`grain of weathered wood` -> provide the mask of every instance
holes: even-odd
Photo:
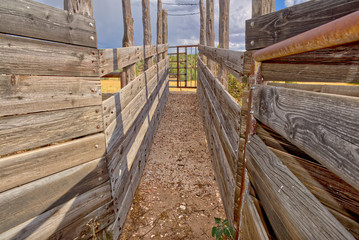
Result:
[[[159,45],[163,43],[163,38],[162,23],[163,25],[162,16],[162,0],[158,0],[157,3],[157,30],[156,28],[157,36],[157,42],[156,40],[157,45]],[[162,54],[160,54],[156,57],[158,58],[157,61],[161,61],[163,58]]]
[[[71,224],[62,229],[58,230],[48,238],[53,240],[62,239],[89,239],[93,238],[93,230],[91,225],[96,225],[95,231],[99,239],[106,240],[105,238],[100,238],[98,235],[100,231],[104,229],[112,223],[113,223],[115,217],[113,203],[111,200],[110,189],[104,194],[95,196],[100,199],[104,199],[102,206],[98,208],[91,212],[88,210],[85,212],[89,212],[86,216],[82,216],[78,219],[74,219]],[[47,237],[45,234],[45,238]]]
[[[71,108],[87,106],[101,105],[101,86],[98,78],[70,77],[16,75],[2,75],[0,78],[0,116],[4,116],[11,115],[45,111]]]
[[[109,153],[112,152],[112,148],[118,144],[120,139],[123,139],[124,135],[126,135],[145,105],[152,94],[159,87],[158,84],[162,84],[163,78],[167,77],[168,71],[164,69],[162,69],[159,76],[153,76],[152,79],[145,79],[149,82],[146,83],[146,87],[141,90],[133,99],[126,108],[122,110],[120,114],[113,120],[105,130],[107,149]],[[107,121],[105,119],[105,126],[107,125]],[[157,81],[162,79],[161,83]]]
[[[162,35],[163,39],[163,44],[167,44],[168,42],[168,11],[167,9],[163,9],[162,12],[162,18],[163,22],[162,26],[163,36]],[[168,54],[167,49],[166,52],[163,53],[163,58],[167,58]]]
[[[124,33],[123,37],[122,44],[123,47],[127,47],[134,46],[134,40],[133,21],[131,9],[131,1],[129,0],[122,0],[122,11],[123,15]],[[136,66],[137,65],[133,64],[129,66],[124,68],[124,70],[126,73],[126,85],[136,77]]]
[[[297,5],[272,13],[257,17],[246,21],[246,49],[249,50],[257,49],[266,47],[304,32],[344,16],[350,13],[357,11],[359,7],[359,0],[313,0],[315,1],[310,1]]]
[[[24,115],[18,115],[0,118],[0,154],[3,155],[22,150],[30,149],[61,141],[68,140],[79,137],[102,131],[103,129],[101,111],[101,106],[94,106],[92,107],[86,107],[69,109],[46,112],[35,113]]]
[[[247,240],[269,240],[266,230],[264,226],[256,208],[253,202],[252,197],[248,194],[245,199],[243,211],[242,221],[241,225],[243,230],[240,236],[240,239]]]
[[[234,127],[234,132],[238,133],[240,129],[240,121],[239,116],[241,113],[241,107],[236,101],[224,88],[204,64],[203,61],[198,61],[198,66],[203,69],[202,70],[206,77],[206,79],[210,85],[216,97],[220,103],[222,109],[225,115]]]
[[[98,55],[97,50],[90,48],[68,45],[45,41],[23,38],[2,34],[0,34],[0,74],[7,74],[40,75],[65,76],[81,76],[85,77],[90,76],[98,76]]]
[[[126,191],[121,195],[122,200],[121,201],[118,199],[115,201],[116,215],[114,226],[114,237],[117,237],[120,233],[128,212],[130,208],[136,190],[141,178],[142,173],[144,169],[149,152],[152,142],[152,140],[158,126],[160,118],[164,108],[169,92],[168,88],[167,79],[165,82],[166,86],[166,90],[164,90],[162,95],[160,99],[160,102],[157,108],[156,113],[151,122],[149,129],[139,150],[130,173],[127,179],[128,183],[125,187]]]
[[[143,38],[144,46],[152,45],[151,23],[150,10],[150,1],[148,0],[142,0],[142,13],[143,33]],[[145,58],[144,61],[144,70],[146,70],[150,68],[153,64],[153,58],[151,57],[149,58]]]
[[[27,183],[76,166],[101,157],[105,154],[105,147],[104,134],[102,133],[61,144],[43,148],[3,158],[0,158],[0,169],[2,169],[0,173],[0,192],[2,192]]]
[[[336,211],[329,208],[328,209],[343,225],[355,238],[355,239],[359,239],[359,224],[356,218],[355,220],[354,220],[345,216],[341,214]]]
[[[47,40],[72,44],[97,48],[97,42],[95,20],[76,14],[70,15],[65,11],[36,2],[28,0],[2,0],[0,3],[0,13],[1,17],[0,28],[0,32],[10,34],[23,36]]]
[[[265,81],[282,81],[305,82],[332,82],[355,83],[359,83],[359,65],[342,65],[320,64],[293,64],[271,63],[265,63],[265,61],[262,65],[262,75]]]
[[[156,64],[149,69],[144,73],[139,76],[125,87],[103,102],[103,113],[105,129],[110,125],[127,106],[135,97],[140,91],[144,89],[151,79],[158,73],[166,67],[168,63],[168,59],[165,59],[160,62]]]
[[[283,151],[272,148],[269,148],[288,168],[317,198],[324,205],[350,218],[356,218],[359,214],[359,208],[358,204],[359,200],[359,192],[321,165],[306,159],[301,158]]]
[[[200,45],[199,44],[198,48],[201,54],[202,54],[211,59],[219,64],[222,64],[223,69],[224,68],[234,76],[238,79],[242,76],[243,70],[243,60],[244,52],[234,51],[232,50],[222,49],[211,47]]]
[[[207,46],[214,47],[215,47],[215,41],[214,22],[214,1],[212,0],[206,0],[206,42]],[[216,69],[216,65],[214,61],[209,59],[208,60],[208,66],[211,71],[215,74]]]
[[[94,13],[93,6],[93,0],[64,0],[64,9],[73,14],[75,13],[80,14],[91,18],[95,18],[94,17],[93,11]]]
[[[86,192],[95,187],[100,185],[108,180],[107,167],[106,169],[105,159],[98,159],[41,179],[40,179],[10,190],[0,194],[0,232],[4,232],[40,214],[69,201],[71,199],[81,194]]]
[[[267,14],[275,11],[275,0],[252,0],[252,18],[253,18]]]
[[[230,0],[219,0],[219,10],[220,14],[219,19],[219,48],[228,49],[229,47],[229,16]],[[222,63],[221,61],[218,66],[218,78],[220,82],[221,82],[226,90],[228,89],[228,76],[227,72],[223,70]]]
[[[253,107],[255,117],[265,124],[270,127],[306,153],[329,169],[355,188],[359,190],[359,155],[358,151],[359,145],[358,125],[359,113],[359,98],[295,90],[257,85],[254,91],[253,100],[254,98]]]
[[[97,187],[90,190],[78,196],[73,196],[73,198],[68,201],[26,221],[22,223],[11,229],[5,232],[0,233],[0,238],[3,239],[47,239],[57,234],[64,232],[68,226],[80,219],[86,219],[86,215],[92,213],[92,211],[96,212],[96,208],[100,208],[104,205],[111,201],[110,188],[109,182],[106,182]],[[76,230],[70,235],[72,240],[76,235]],[[109,210],[113,210],[110,205]],[[73,226],[73,228],[81,226]],[[65,236],[69,236],[66,233]]]
[[[206,13],[205,6],[203,4],[203,0],[199,0],[200,16],[200,45],[204,45],[203,46],[207,45],[206,42]],[[207,60],[203,59],[203,55],[200,51],[200,56],[205,63],[206,61]]]
[[[309,91],[323,93],[342,95],[355,97],[359,97],[359,86],[355,85],[330,85],[310,84],[300,84],[280,83],[268,83],[268,85],[278,87],[280,87],[292,89]]]
[[[120,69],[135,63],[139,61],[144,59],[143,46],[136,46],[134,47],[130,47],[114,49],[103,49],[99,50],[100,58],[100,75],[102,76],[115,71],[120,70]],[[146,58],[155,55],[157,52],[155,45],[150,45],[145,47],[145,54]],[[168,44],[163,44],[158,46],[158,52],[161,53],[167,51],[168,47]]]
[[[202,86],[208,110],[211,117],[212,121],[211,121],[218,134],[220,142],[225,154],[225,159],[221,159],[221,161],[227,161],[230,167],[228,172],[231,172],[231,177],[234,178],[234,174],[237,172],[236,166],[237,148],[238,144],[235,138],[236,136],[235,131],[231,131],[226,120],[225,116],[223,116],[223,113],[220,108],[220,105],[214,96],[205,79],[205,75],[201,71],[203,78],[199,82]],[[231,135],[227,133],[235,133]]]
[[[154,91],[151,96],[147,101],[145,105],[126,135],[123,134],[113,149],[109,152],[107,157],[108,167],[112,173],[113,172],[116,174],[111,175],[111,182],[114,183],[112,186],[114,196],[119,196],[120,200],[123,196],[121,195],[126,187],[126,181],[125,181],[128,177],[130,169],[129,163],[128,161],[133,159],[128,159],[129,151],[133,148],[133,144],[137,141],[137,142],[143,139],[140,133],[140,129],[148,123],[144,123],[150,118],[149,113],[152,107],[156,103],[156,99],[164,94],[168,89],[167,76],[164,76],[162,80],[158,85]]]
[[[225,179],[226,178],[229,180],[228,183],[232,182],[227,178],[229,177],[224,174],[221,163],[219,162],[225,160],[225,156],[222,149],[217,143],[218,149],[216,146],[215,140],[218,135],[214,136],[212,135],[216,133],[211,118],[206,101],[204,90],[199,83],[197,90],[198,97],[202,115],[202,119],[204,124],[204,130],[205,130],[208,147],[210,151],[213,169],[215,174],[216,180],[222,201],[227,217],[227,218],[233,226],[233,212],[234,204],[233,202],[235,198],[231,199],[231,193]],[[204,77],[199,67],[198,69],[199,75],[199,79],[202,79]],[[217,159],[221,157],[221,159]]]
[[[265,145],[258,136],[254,136],[247,145],[246,152],[247,163],[246,165],[256,190],[276,234],[279,239],[355,239],[310,192],[281,162]]]

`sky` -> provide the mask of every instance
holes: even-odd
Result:
[[[163,9],[168,9],[168,41],[171,46],[193,44],[198,44],[199,40],[200,18],[199,14],[187,16],[169,16],[172,14],[199,13],[199,6],[179,6],[167,5],[164,3],[198,3],[198,0],[162,0],[163,4]],[[122,46],[123,29],[122,12],[122,0],[94,0],[94,15],[97,29],[98,45],[99,48],[118,48]],[[230,43],[229,48],[233,50],[245,50],[245,20],[251,19],[251,4],[252,0],[230,0],[229,39]],[[136,46],[143,45],[142,10],[141,0],[131,0],[132,15],[134,20],[134,38]],[[152,43],[156,44],[157,0],[150,0],[151,27],[152,35]],[[276,0],[276,10],[278,10],[304,2],[309,0]],[[215,20],[215,31],[216,47],[218,44],[218,29],[219,7],[219,0],[214,0]],[[63,9],[63,0],[36,0],[39,2],[58,8]]]

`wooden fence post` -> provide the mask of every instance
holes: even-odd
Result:
[[[129,0],[122,0],[123,21],[124,27],[124,34],[122,42],[122,47],[127,47],[134,46],[134,37],[133,24],[133,20],[131,10],[131,1]],[[126,72],[126,78],[125,85],[126,85],[131,81],[135,79],[136,75],[136,64],[132,64],[131,66],[125,67],[123,71]],[[121,86],[121,88],[123,87],[125,86]]]
[[[203,4],[203,0],[199,0],[200,14],[200,44],[205,46],[206,44],[206,15],[205,8]],[[203,54],[200,54],[201,59],[202,57],[203,62],[206,62],[205,57]]]
[[[252,0],[252,18],[270,13],[275,11],[275,0]]]
[[[165,9],[163,10],[162,11],[162,19],[163,23],[162,27],[163,35],[163,44],[167,44],[168,42],[168,11],[169,10]],[[163,58],[167,58],[168,55],[167,50],[164,54],[163,52]]]
[[[66,10],[72,13],[78,13],[91,18],[94,18],[93,9],[93,0],[64,0],[64,10]]]
[[[145,56],[144,63],[144,70],[146,70],[150,68],[153,64],[153,60],[152,57],[150,57],[146,56],[146,46],[151,46],[152,44],[151,24],[150,13],[150,1],[148,0],[142,0],[142,17],[144,37],[144,52]]]
[[[162,22],[162,0],[158,0],[157,3],[157,45],[159,45],[163,43],[163,39]],[[163,55],[162,54],[158,54],[157,57],[157,62],[161,61],[163,59]]]
[[[229,14],[230,0],[219,0],[219,8],[220,12],[219,23],[219,48],[229,49]],[[228,90],[228,76],[227,71],[226,71],[222,68],[223,63],[218,65],[218,78],[219,80],[223,85],[226,90]]]
[[[214,1],[212,0],[206,0],[206,30],[207,37],[206,42],[207,46],[214,47],[215,43],[214,23]],[[214,61],[209,59],[208,60],[208,66],[211,71],[215,74],[216,70],[216,65]]]

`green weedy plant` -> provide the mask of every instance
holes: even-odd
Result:
[[[216,227],[215,225],[212,229],[212,237],[216,237],[216,239],[221,240],[227,239],[234,240],[234,231],[232,227],[229,224],[228,220],[226,219],[222,221],[220,218],[213,218],[215,219]]]

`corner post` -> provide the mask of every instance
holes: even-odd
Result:
[[[206,46],[206,13],[205,6],[203,4],[203,0],[199,0],[200,16],[200,45]],[[200,54],[200,56],[204,63],[205,61],[206,63],[205,56],[203,54]]]
[[[123,37],[122,44],[123,47],[127,47],[134,46],[134,38],[133,21],[131,9],[131,1],[129,0],[122,0],[123,21],[124,27],[124,33]],[[125,85],[126,85],[131,81],[135,79],[136,75],[136,66],[137,65],[133,64],[131,66],[125,67],[123,71],[126,73],[126,78]]]
[[[206,40],[207,46],[214,47],[215,47],[215,42],[214,23],[214,1],[212,0],[206,0],[206,26],[207,32],[206,30],[207,38]],[[208,60],[208,66],[211,71],[215,74],[216,70],[216,65],[214,61],[209,59]]]
[[[169,10],[165,9],[163,10],[162,11],[162,20],[163,22],[162,29],[163,35],[162,33],[163,40],[163,44],[167,44],[168,42],[168,11]],[[163,55],[163,58],[167,58],[168,54],[167,50]]]
[[[229,14],[230,0],[219,0],[219,9],[220,13],[219,20],[219,48],[229,49]],[[226,90],[228,90],[228,76],[227,72],[223,68],[223,63],[220,63],[218,69],[218,78],[220,82],[221,82]]]
[[[157,43],[156,41],[157,45],[158,45],[162,44],[163,40],[163,35],[162,26],[163,22],[162,17],[162,0],[157,0]],[[163,59],[163,55],[161,54],[157,54],[157,62],[159,62]]]
[[[144,62],[144,70],[146,70],[150,68],[153,64],[153,60],[151,55],[151,57],[146,56],[146,47],[150,47],[152,44],[151,24],[150,13],[150,1],[148,0],[142,0],[142,19],[143,25],[144,39],[144,53],[145,57]]]

